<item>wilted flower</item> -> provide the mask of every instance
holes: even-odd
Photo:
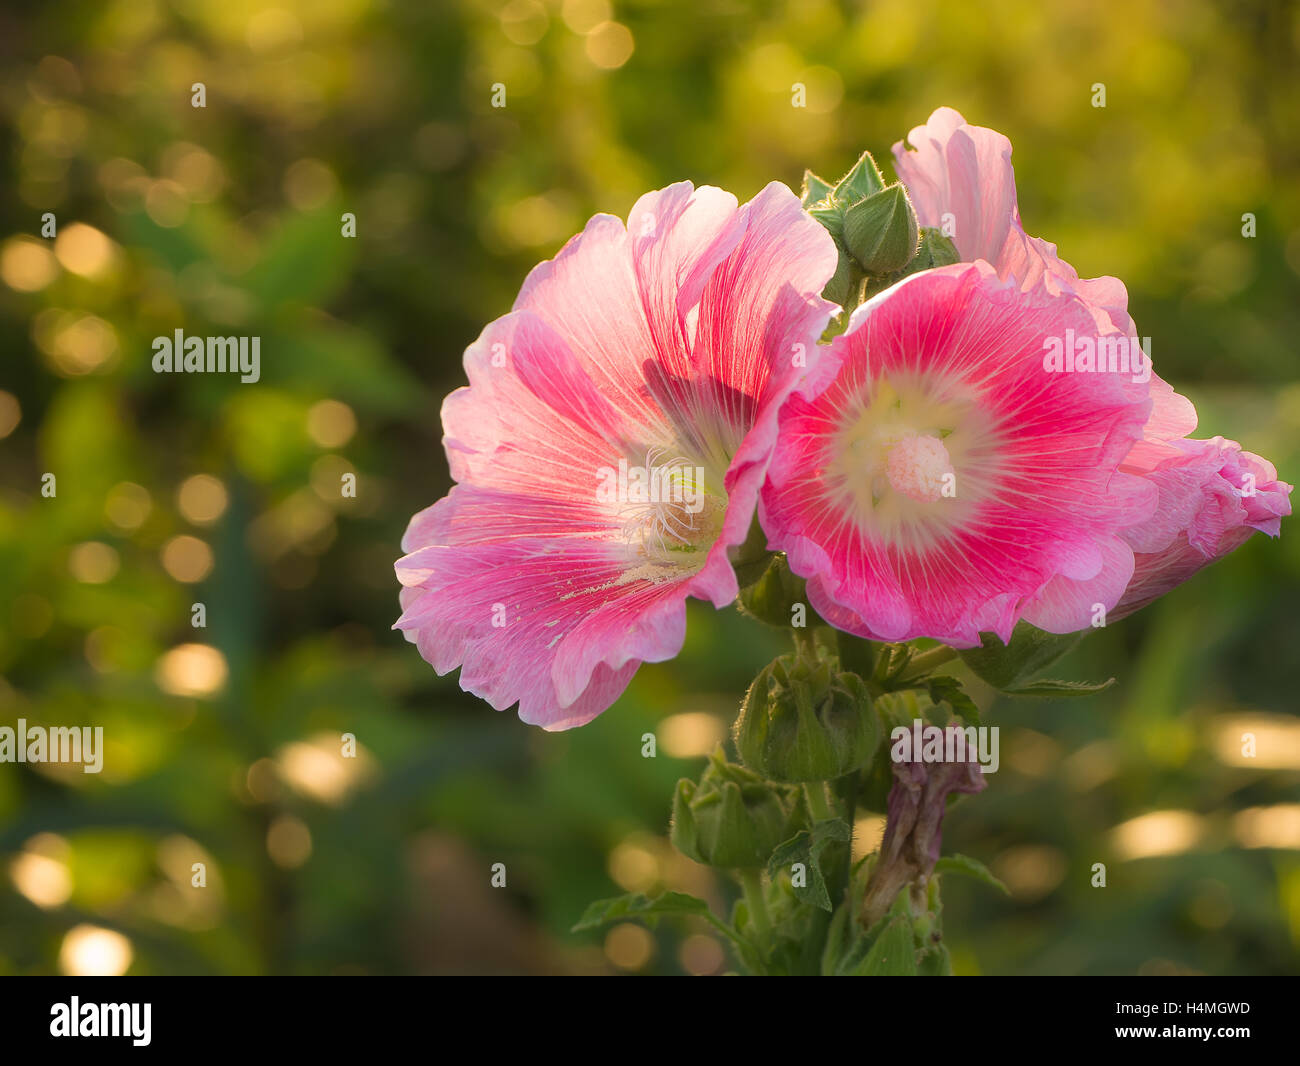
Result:
[[[449,396],[442,409],[445,443],[455,486],[446,498],[412,518],[397,567],[404,611],[397,624],[440,674],[461,666],[461,686],[501,710],[518,702],[521,719],[555,730],[592,720],[621,694],[640,662],[667,660],[683,645],[687,596],[729,605],[739,591],[727,551],[745,539],[776,432],[778,406],[819,355],[816,342],[835,307],[818,296],[836,266],[834,243],[786,187],[774,182],[744,207],[723,190],[681,183],[640,198],[627,221],[599,214],[559,254],[530,273],[511,313],[490,324],[464,355],[470,385]]]
[[[906,885],[923,880],[932,873],[940,857],[943,821],[949,795],[953,793],[978,793],[987,786],[978,762],[972,753],[967,761],[940,762],[910,761],[893,763],[894,783],[889,795],[886,825],[879,853],[868,884],[862,908],[863,925],[869,927],[885,914],[899,891]]]

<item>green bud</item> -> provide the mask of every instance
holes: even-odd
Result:
[[[835,663],[824,660],[811,661],[806,657],[782,656],[760,672],[745,697],[735,728],[735,741],[745,764],[765,777],[778,781],[799,782],[836,779],[861,767],[870,760],[879,740],[880,730],[865,683],[856,674],[839,672]]]
[[[716,867],[748,869],[764,867],[775,848],[798,832],[807,823],[806,811],[800,790],[769,783],[745,767],[727,762],[719,746],[698,783],[685,779],[679,781],[674,795],[671,840],[679,852],[698,862]]]
[[[768,565],[761,577],[753,584],[741,591],[739,598],[740,608],[747,614],[771,626],[809,628],[818,623],[819,619],[808,604],[804,580],[790,571],[787,557],[778,554]]]
[[[745,541],[740,545],[729,549],[728,556],[734,568],[740,588],[744,589],[760,579],[766,572],[775,554],[767,550],[767,538],[755,514]]]
[[[879,276],[893,273],[902,269],[911,261],[917,249],[919,231],[916,216],[901,184],[895,184],[872,195],[848,208],[844,217],[844,241],[848,250],[868,274]]]

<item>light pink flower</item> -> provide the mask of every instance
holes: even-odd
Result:
[[[1120,469],[1143,477],[1158,488],[1159,502],[1151,520],[1124,533],[1135,552],[1135,574],[1111,618],[1118,619],[1142,608],[1206,566],[1242,545],[1255,530],[1276,537],[1280,531],[1280,517],[1292,514],[1289,496],[1293,486],[1277,480],[1276,468],[1265,459],[1242,450],[1240,444],[1217,437],[1210,440],[1179,440],[1135,445]]]
[[[957,110],[942,106],[933,112],[925,125],[912,129],[906,138],[911,150],[899,141],[892,146],[896,170],[911,199],[920,224],[949,232],[962,261],[987,260],[1002,279],[1013,278],[1027,291],[1044,285],[1050,292],[1073,292],[1089,306],[1103,331],[1117,330],[1127,338],[1136,332],[1127,307],[1127,289],[1119,279],[1107,276],[1083,280],[1072,266],[1058,256],[1055,244],[1027,235],[1020,222],[1010,140],[994,130],[968,124]],[[1152,415],[1146,433],[1151,440],[1184,437],[1196,428],[1197,418],[1193,405],[1153,373],[1151,380]]]
[[[1045,338],[1098,333],[1096,319],[1079,297],[1042,286],[1024,293],[1014,281],[1000,281],[987,261],[915,274],[859,308],[808,386],[791,396],[781,414],[780,437],[759,508],[770,547],[787,552],[792,571],[808,579],[809,601],[827,622],[866,638],[896,641],[928,636],[962,648],[979,644],[981,631],[1007,639],[1019,618],[1051,632],[1069,632],[1088,626],[1094,603],[1116,606],[1133,572],[1133,551],[1119,533],[1147,519],[1155,503],[1155,486],[1118,468],[1140,436],[1151,407],[1146,386],[1117,373],[1047,373],[1044,368]]]
[[[440,674],[461,666],[460,685],[502,710],[518,702],[521,719],[557,731],[592,720],[621,694],[640,662],[669,660],[683,645],[687,596],[726,606],[739,591],[726,551],[745,539],[775,435],[778,406],[818,356],[817,340],[835,308],[818,296],[837,264],[833,242],[786,187],[774,182],[742,208],[723,190],[681,183],[640,198],[627,222],[600,214],[554,258],[529,274],[511,313],[490,324],[464,355],[470,384],[451,395],[443,405],[445,444],[455,485],[447,497],[411,519],[397,568],[404,611],[397,625]],[[621,461],[629,468],[680,472],[650,500],[605,491]]]

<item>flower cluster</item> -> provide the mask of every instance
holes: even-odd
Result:
[[[986,633],[1008,641],[1018,622],[1064,634],[1135,611],[1259,532],[1276,536],[1291,491],[1268,462],[1221,438],[1195,440],[1196,410],[1149,368],[1117,278],[1082,279],[1051,245],[1022,230],[1008,139],[942,107],[893,149],[899,185],[884,187],[869,157],[835,187],[810,176],[805,200],[775,182],[745,205],[718,189],[682,183],[642,196],[625,222],[602,214],[527,278],[511,312],[490,324],[464,355],[469,384],[448,397],[441,412],[454,489],[410,522],[399,563],[403,630],[440,674],[460,667],[462,686],[501,710],[518,702],[521,719],[556,731],[586,723],[616,701],[640,663],[670,660],[682,647],[688,596],[725,606],[739,595],[737,569],[757,519],[767,551],[783,553],[825,623],[872,641],[938,640],[957,648],[977,647]],[[1065,347],[1071,358],[1056,366],[1043,353]],[[655,475],[667,455],[674,471]]]

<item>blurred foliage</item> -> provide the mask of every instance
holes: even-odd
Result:
[[[369,0],[58,0],[0,13],[0,438],[0,721],[103,726],[107,753],[102,775],[61,767],[0,765],[0,973],[44,973],[99,965],[135,973],[714,972],[724,964],[706,926],[618,927],[603,938],[566,932],[593,898],[664,885],[727,905],[736,891],[667,846],[671,786],[726,732],[746,683],[780,647],[774,633],[695,603],[682,657],[641,671],[624,700],[587,728],[551,736],[490,710],[434,674],[390,626],[398,613],[392,565],[407,518],[447,490],[437,404],[462,378],[458,357],[487,321],[508,310],[524,274],[599,210],[624,215],[640,193],[686,177],[749,197],[773,178],[797,187],[804,167],[839,174],[867,147],[879,158],[942,103],[1011,136],[1026,230],[1054,241],[1082,274],[1122,276],[1161,373],[1198,401],[1204,434],[1236,437],[1296,481],[1300,388],[1294,381],[1300,263],[1300,8],[1283,1],[1132,0],[1117,21],[1083,0],[976,5],[952,0],[741,2],[734,0],[458,0],[384,4]],[[1297,972],[1300,954],[1300,720],[1296,716],[1300,536],[1288,529],[1279,543],[1260,538],[1139,616],[1088,637],[1063,672],[1120,683],[1091,701],[984,703],[1003,733],[1003,765],[984,794],[953,807],[945,849],[980,857],[1012,888],[1007,901],[964,881],[945,894],[956,968],[965,973]],[[150,342],[173,332],[262,337],[262,380],[153,374]],[[1245,730],[1261,735],[1257,759],[1235,757]],[[642,734],[658,733],[658,758],[641,758]],[[207,863],[208,888],[191,888],[193,862]],[[356,736],[358,758],[339,758],[343,733]],[[356,238],[341,237],[341,213],[356,214]],[[207,628],[191,628],[191,604],[205,604]],[[1090,887],[1095,862],[1107,864],[1107,888]],[[57,238],[41,236],[43,212],[57,216]],[[496,862],[509,871],[505,889],[489,887]],[[40,495],[44,473],[57,475],[57,497]],[[807,108],[792,107],[793,83],[806,85]]]

